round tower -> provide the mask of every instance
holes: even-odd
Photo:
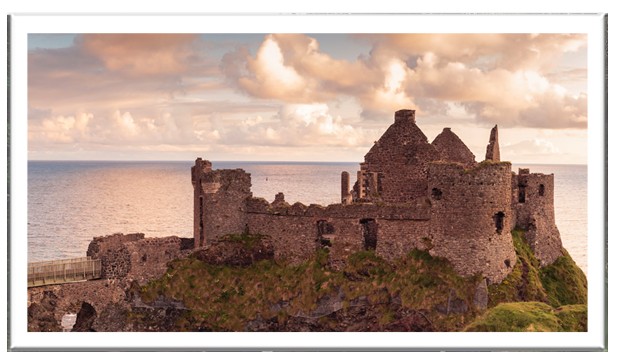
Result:
[[[465,275],[481,274],[492,283],[501,282],[511,271],[516,261],[516,257],[511,235],[513,217],[511,207],[511,164],[506,162],[494,163],[480,163],[475,168],[465,169],[461,164],[433,163],[429,165],[428,180],[428,195],[431,201],[431,216],[429,232],[433,247],[429,252],[433,255],[447,258],[451,262],[458,273]]]

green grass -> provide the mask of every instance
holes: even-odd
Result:
[[[518,303],[503,303],[489,310],[483,315],[466,327],[464,331],[473,332],[557,332],[586,331],[587,325],[587,314],[585,305],[569,306],[560,309],[556,309],[544,303],[536,302],[520,302]]]
[[[402,306],[411,309],[425,310],[437,327],[450,330],[461,326],[461,322],[470,322],[475,315],[471,312],[467,315],[443,315],[433,310],[437,303],[446,303],[451,290],[460,298],[471,303],[478,278],[464,278],[456,274],[446,260],[432,257],[426,252],[415,250],[398,262],[391,265],[371,251],[363,251],[352,255],[343,271],[335,271],[328,268],[328,252],[320,249],[311,260],[296,266],[281,264],[271,260],[260,261],[248,267],[213,266],[191,257],[171,262],[167,273],[159,279],[140,288],[141,297],[146,302],[154,302],[160,295],[182,301],[191,311],[187,319],[178,324],[179,329],[186,330],[202,327],[216,331],[229,330],[242,331],[246,322],[259,316],[264,319],[276,317],[283,321],[289,316],[310,313],[317,305],[320,298],[340,292],[344,293],[344,305],[348,306],[355,299],[365,295],[370,305],[387,305],[394,299],[400,299]],[[385,308],[380,322],[386,323],[392,321],[393,315]],[[287,305],[283,310],[272,305]]]
[[[530,301],[547,302],[547,295],[542,283],[539,272],[539,263],[529,246],[524,239],[524,231],[515,229],[512,233],[513,242],[517,257],[517,261],[511,273],[499,284],[494,284],[489,286],[489,307],[493,307],[500,303],[507,302],[519,302]]]
[[[556,307],[560,305],[587,304],[587,280],[585,275],[572,259],[567,251],[564,248],[562,251],[563,255],[556,260],[552,265],[545,267],[540,270],[540,276],[543,286],[547,293],[548,299],[548,303]]]

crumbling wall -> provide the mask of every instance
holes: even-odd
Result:
[[[554,207],[554,174],[547,174],[529,173],[529,169],[519,169],[519,174],[512,174],[512,195],[511,199],[513,212],[516,218],[516,226],[526,231],[525,237],[535,255],[543,266],[551,264],[561,255],[562,245],[560,234],[555,222]]]
[[[241,169],[233,169],[212,170],[210,162],[198,158],[195,165],[192,169],[192,180],[195,192],[194,215],[194,236],[196,248],[206,246],[208,241],[217,239],[226,234],[241,233],[246,226],[246,201],[252,194],[250,190],[251,186],[250,174]]]
[[[101,260],[101,279],[123,279],[136,280],[140,282],[157,277],[164,273],[166,269],[167,262],[190,252],[192,247],[192,240],[182,239],[175,236],[159,238],[145,238],[143,233],[125,234],[120,233],[108,236],[94,238],[89,245],[86,256]]]
[[[346,205],[335,204],[325,207],[318,205],[305,206],[299,202],[291,205],[274,202],[270,204],[262,198],[251,198],[247,205],[248,232],[255,234],[262,234],[270,237],[275,249],[275,258],[296,263],[309,259],[318,248],[327,247],[330,252],[330,259],[333,264],[343,264],[349,255],[371,247],[367,242],[367,228],[372,227],[375,244],[374,250],[380,256],[389,260],[393,260],[406,254],[414,248],[426,248],[423,239],[427,236],[430,211],[428,203],[397,205],[353,204]]]
[[[132,242],[144,239],[144,233],[137,233],[125,235],[121,233],[112,235],[100,237],[95,237],[88,247],[86,254],[94,259],[101,259],[101,278],[112,279],[125,277],[131,270],[131,254],[126,245],[127,242]]]
[[[428,180],[432,204],[429,237],[433,247],[429,252],[433,255],[447,258],[453,265],[456,271],[463,275],[483,274],[491,282],[499,282],[509,274],[516,261],[516,257],[510,232],[512,219],[511,203],[511,164],[506,162],[495,163],[483,162],[474,168],[466,170],[461,164],[434,163],[430,165]]]
[[[491,130],[489,141],[486,152],[485,160],[496,162],[500,162],[500,150],[498,138],[498,127],[496,124]]]

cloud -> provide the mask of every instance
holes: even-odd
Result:
[[[586,35],[582,34],[368,34],[359,36],[373,43],[373,51],[405,58],[412,60],[429,52],[437,55],[446,62],[462,62],[486,70],[492,68],[500,68],[513,71],[518,69],[537,70],[544,70],[554,67],[555,59],[565,52],[573,52],[586,45]]]
[[[564,53],[578,50],[586,44],[586,36],[567,34],[429,34],[375,35],[357,36],[374,43],[369,56],[360,56],[354,61],[335,59],[320,50],[317,40],[306,35],[288,34],[267,35],[253,58],[246,49],[227,54],[223,60],[228,63],[222,66],[229,81],[242,91],[254,97],[278,100],[291,103],[306,103],[332,101],[344,96],[352,97],[359,103],[364,119],[379,119],[390,115],[393,111],[403,108],[416,108],[419,115],[447,114],[448,102],[460,103],[481,124],[498,123],[505,127],[524,127],[586,128],[586,94],[569,94],[566,88],[560,85],[553,71],[554,64]]]
[[[503,69],[484,71],[478,68],[471,68],[459,62],[443,62],[431,52],[418,60],[417,65],[407,83],[408,88],[407,92],[415,94],[419,98],[424,98],[461,103],[469,113],[473,114],[478,122],[487,124],[496,123],[506,127],[519,126],[538,128],[585,128],[587,124],[587,103],[585,94],[569,95],[563,87],[553,84],[545,77],[536,71],[528,70],[511,71]]]
[[[319,44],[314,38],[297,34],[276,34],[267,35],[253,58],[246,49],[238,49],[223,56],[221,67],[228,80],[242,91],[254,97],[280,100],[290,103],[321,103],[334,100],[343,95],[350,95],[358,100],[366,112],[376,112],[380,114],[388,114],[404,105],[413,105],[401,87],[406,75],[406,68],[402,62],[396,59],[384,59],[377,62],[372,59],[359,58],[355,61],[335,59],[319,49]]]
[[[583,130],[587,125],[587,94],[577,91],[587,78],[585,65],[580,63],[586,41],[585,36],[566,34],[402,34],[351,35],[354,41],[365,42],[357,54],[338,58],[326,52],[336,41],[319,43],[318,38],[300,34],[267,34],[256,44],[225,43],[224,50],[213,48],[204,37],[188,34],[86,34],[77,36],[72,46],[54,49],[37,48],[30,50],[28,59],[29,145],[32,149],[72,149],[76,147],[116,149],[222,149],[229,151],[269,147],[270,152],[283,149],[299,151],[319,146],[366,150],[390,122],[394,111],[403,108],[416,108],[419,119],[427,119],[427,123],[454,118],[469,126],[482,128],[498,124],[502,127],[570,129]],[[577,61],[570,60],[571,69],[559,60],[571,52],[576,52]],[[209,51],[220,55],[216,59]]]
[[[165,102],[170,103],[176,98],[193,92],[220,89],[223,85],[221,79],[212,79],[218,70],[216,63],[205,54],[200,39],[194,35],[136,34],[86,34],[77,36],[73,47],[54,49],[31,49],[28,56],[28,90],[29,104],[30,108],[51,109],[58,114],[73,113],[77,111],[110,111],[110,109],[127,109],[133,112],[142,112],[152,116],[153,109]]]
[[[79,113],[75,115],[65,116],[44,116],[37,122],[31,122],[29,129],[29,138],[30,144],[37,143],[64,143],[62,144],[72,143],[86,139],[91,139],[91,131],[90,127],[94,115],[90,113]]]
[[[99,59],[108,70],[120,72],[129,76],[144,76],[182,74],[189,69],[191,64],[199,57],[194,44],[199,39],[197,34],[86,34],[78,38],[78,43],[84,51]]]
[[[276,115],[270,119],[265,119],[261,117],[250,117],[244,120],[236,127],[230,127],[228,132],[222,136],[221,143],[228,144],[282,146],[298,147],[319,144],[320,146],[353,147],[366,146],[379,135],[375,131],[362,129],[347,123],[339,116],[332,115],[329,108],[326,104],[314,103],[312,104],[288,104],[281,107]]]

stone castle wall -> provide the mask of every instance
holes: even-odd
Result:
[[[328,247],[331,262],[335,264],[342,263],[350,254],[370,248],[383,258],[390,260],[403,256],[413,249],[424,247],[423,239],[426,235],[428,230],[429,208],[427,204],[411,205],[394,205],[379,206],[372,204],[352,204],[348,205],[334,204],[327,207],[316,205],[306,206],[296,202],[294,205],[270,203],[259,198],[251,198],[248,202],[247,211],[248,231],[253,234],[261,234],[270,236],[275,249],[275,258],[297,263],[306,260],[314,254],[318,248]],[[366,234],[369,227],[374,231],[372,235]]]
[[[360,191],[359,197],[374,201],[380,201],[392,203],[403,203],[419,197],[425,196],[427,185],[427,169],[429,163],[440,159],[440,154],[428,141],[425,135],[415,123],[415,111],[409,110],[402,110],[395,113],[395,122],[374,145],[365,156],[365,162],[361,164],[361,168],[358,179],[358,184]]]
[[[227,234],[242,233],[247,223],[246,216],[246,200],[251,194],[251,182],[250,175],[241,169],[233,169],[212,170],[210,162],[198,159],[193,169],[193,181],[195,194],[194,217],[194,231],[195,247],[203,247],[208,242],[219,238]]]
[[[159,238],[145,238],[143,233],[117,234],[101,237],[95,237],[88,246],[87,256],[101,260],[101,279],[126,279],[143,281],[164,273],[167,267],[167,262],[186,254],[193,248],[192,240],[179,238],[175,236]]]
[[[87,256],[101,260],[101,277],[106,279],[123,278],[131,271],[132,262],[131,261],[131,254],[125,243],[138,241],[144,239],[144,233],[136,233],[127,235],[117,234],[101,237],[95,237],[88,247]]]
[[[516,259],[510,231],[513,227],[513,213],[510,206],[511,188],[511,164],[506,162],[499,163],[485,162],[472,169],[465,169],[461,164],[434,163],[429,166],[428,182],[431,196],[430,238],[434,247],[429,251],[432,255],[448,258],[459,274],[468,275],[482,273],[492,282],[499,282],[509,274]]]
[[[511,201],[513,213],[516,219],[516,226],[525,230],[526,239],[535,255],[540,261],[542,266],[550,264],[561,255],[562,245],[560,235],[555,223],[554,206],[554,174],[543,174],[529,173],[529,169],[519,169],[519,174],[512,174],[512,197]]]

